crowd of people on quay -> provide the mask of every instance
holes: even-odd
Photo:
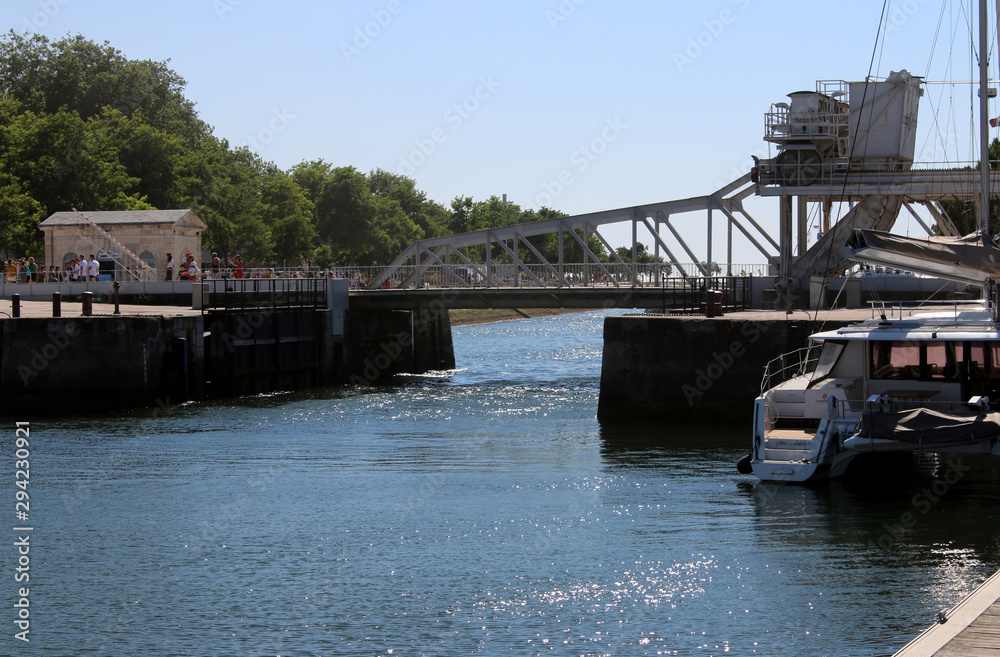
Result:
[[[3,282],[9,284],[27,284],[51,282],[66,282],[97,281],[99,274],[100,264],[94,255],[90,255],[89,259],[85,256],[68,260],[63,270],[53,264],[47,268],[37,263],[33,257],[23,257],[19,259],[8,259],[4,265],[3,276]]]
[[[239,253],[224,260],[216,252],[212,252],[210,262],[203,267],[190,252],[185,252],[183,259],[175,259],[172,253],[166,253],[162,269],[146,269],[159,281],[193,281],[217,279],[227,279],[349,278],[351,288],[364,288],[374,281],[374,274],[352,267],[321,268],[313,266],[309,261],[296,267],[247,266]],[[2,282],[6,284],[27,284],[53,282],[67,283],[97,281],[101,274],[101,262],[92,254],[69,259],[62,269],[53,264],[47,268],[37,263],[33,257],[12,258],[2,261]],[[118,267],[116,277],[122,280],[139,280],[143,278],[139,268]]]

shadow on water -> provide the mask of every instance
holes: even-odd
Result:
[[[824,545],[851,555],[850,562],[856,566],[894,569],[921,566],[934,569],[977,568],[990,571],[1000,565],[1000,459],[966,455],[925,454],[868,459],[852,468],[844,478],[807,485],[785,484],[741,478],[736,489],[752,503],[756,530],[767,540],[777,540],[803,546]]]
[[[626,455],[661,454],[705,451],[715,453],[722,451],[737,453],[748,451],[750,440],[747,436],[749,431],[746,426],[737,424],[673,423],[613,423],[605,422],[600,424],[600,433],[603,453],[610,458]]]
[[[844,478],[807,485],[766,482],[736,472],[736,461],[748,452],[749,430],[743,425],[671,424],[604,424],[600,426],[601,456],[609,466],[625,468],[662,468],[673,477],[691,477],[703,483],[705,489],[730,486],[736,499],[742,498],[755,520],[751,527],[764,540],[812,547],[823,546],[848,557],[850,564],[899,568],[921,564],[935,568],[953,568],[956,562],[989,568],[1000,565],[1000,458],[975,455],[899,454],[871,455],[857,459]]]

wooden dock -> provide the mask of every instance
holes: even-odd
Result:
[[[1000,570],[972,593],[953,608],[943,614],[944,620],[925,631],[892,657],[1000,657]]]

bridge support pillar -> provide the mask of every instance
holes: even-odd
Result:
[[[348,384],[367,385],[405,373],[415,374],[454,369],[455,361],[449,314],[443,302],[432,303],[413,310],[373,311],[348,311],[345,318],[345,374]]]

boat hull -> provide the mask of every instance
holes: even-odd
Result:
[[[851,462],[859,454],[855,452],[844,452],[827,458],[820,462],[801,462],[752,460],[751,465],[753,474],[763,481],[771,482],[804,483],[840,478],[845,474]]]

